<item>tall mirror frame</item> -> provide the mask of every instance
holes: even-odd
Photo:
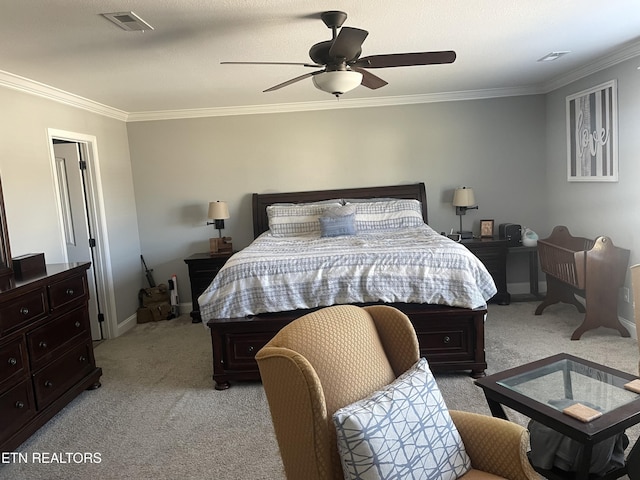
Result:
[[[1,180],[0,182],[0,278],[4,278],[13,274],[12,265],[12,261],[7,224],[4,203]]]

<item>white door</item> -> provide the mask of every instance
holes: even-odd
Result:
[[[91,262],[92,266],[88,269],[89,303],[89,309],[92,337],[95,341],[103,339],[100,321],[102,318],[99,300],[96,289],[94,263],[92,253],[92,232],[93,232],[87,212],[86,186],[83,169],[81,169],[81,153],[79,144],[71,142],[58,143],[54,141],[55,165],[59,188],[59,199],[62,209],[63,223],[67,256],[69,262]]]

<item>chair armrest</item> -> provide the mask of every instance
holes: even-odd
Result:
[[[541,479],[530,464],[527,454],[529,446],[529,433],[527,429],[515,423],[485,415],[475,414],[475,413],[450,410],[451,416],[460,434],[472,464],[472,468],[514,480],[536,480]]]

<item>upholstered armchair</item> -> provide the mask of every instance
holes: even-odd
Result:
[[[399,310],[386,306],[336,306],[322,309],[299,318],[282,329],[256,356],[271,413],[274,428],[287,477],[291,480],[335,480],[344,478],[337,442],[337,434],[332,417],[336,411],[365,397],[393,382],[420,360],[418,342],[411,321]],[[473,480],[478,479],[506,478],[515,480],[539,478],[527,459],[529,440],[528,431],[520,425],[488,416],[458,411],[449,411],[471,461],[471,469],[460,478]]]

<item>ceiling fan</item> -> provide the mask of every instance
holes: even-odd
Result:
[[[332,39],[317,43],[310,48],[309,55],[313,63],[275,62],[220,62],[225,64],[296,65],[320,69],[291,79],[267,89],[263,92],[274,91],[312,76],[315,87],[337,97],[361,85],[371,89],[377,89],[387,85],[386,81],[371,73],[367,69],[453,63],[457,57],[455,51],[441,51],[374,55],[360,58],[362,45],[368,34],[365,30],[342,26],[347,17],[347,13],[340,11],[329,11],[321,13],[321,18],[327,27],[332,30]]]

